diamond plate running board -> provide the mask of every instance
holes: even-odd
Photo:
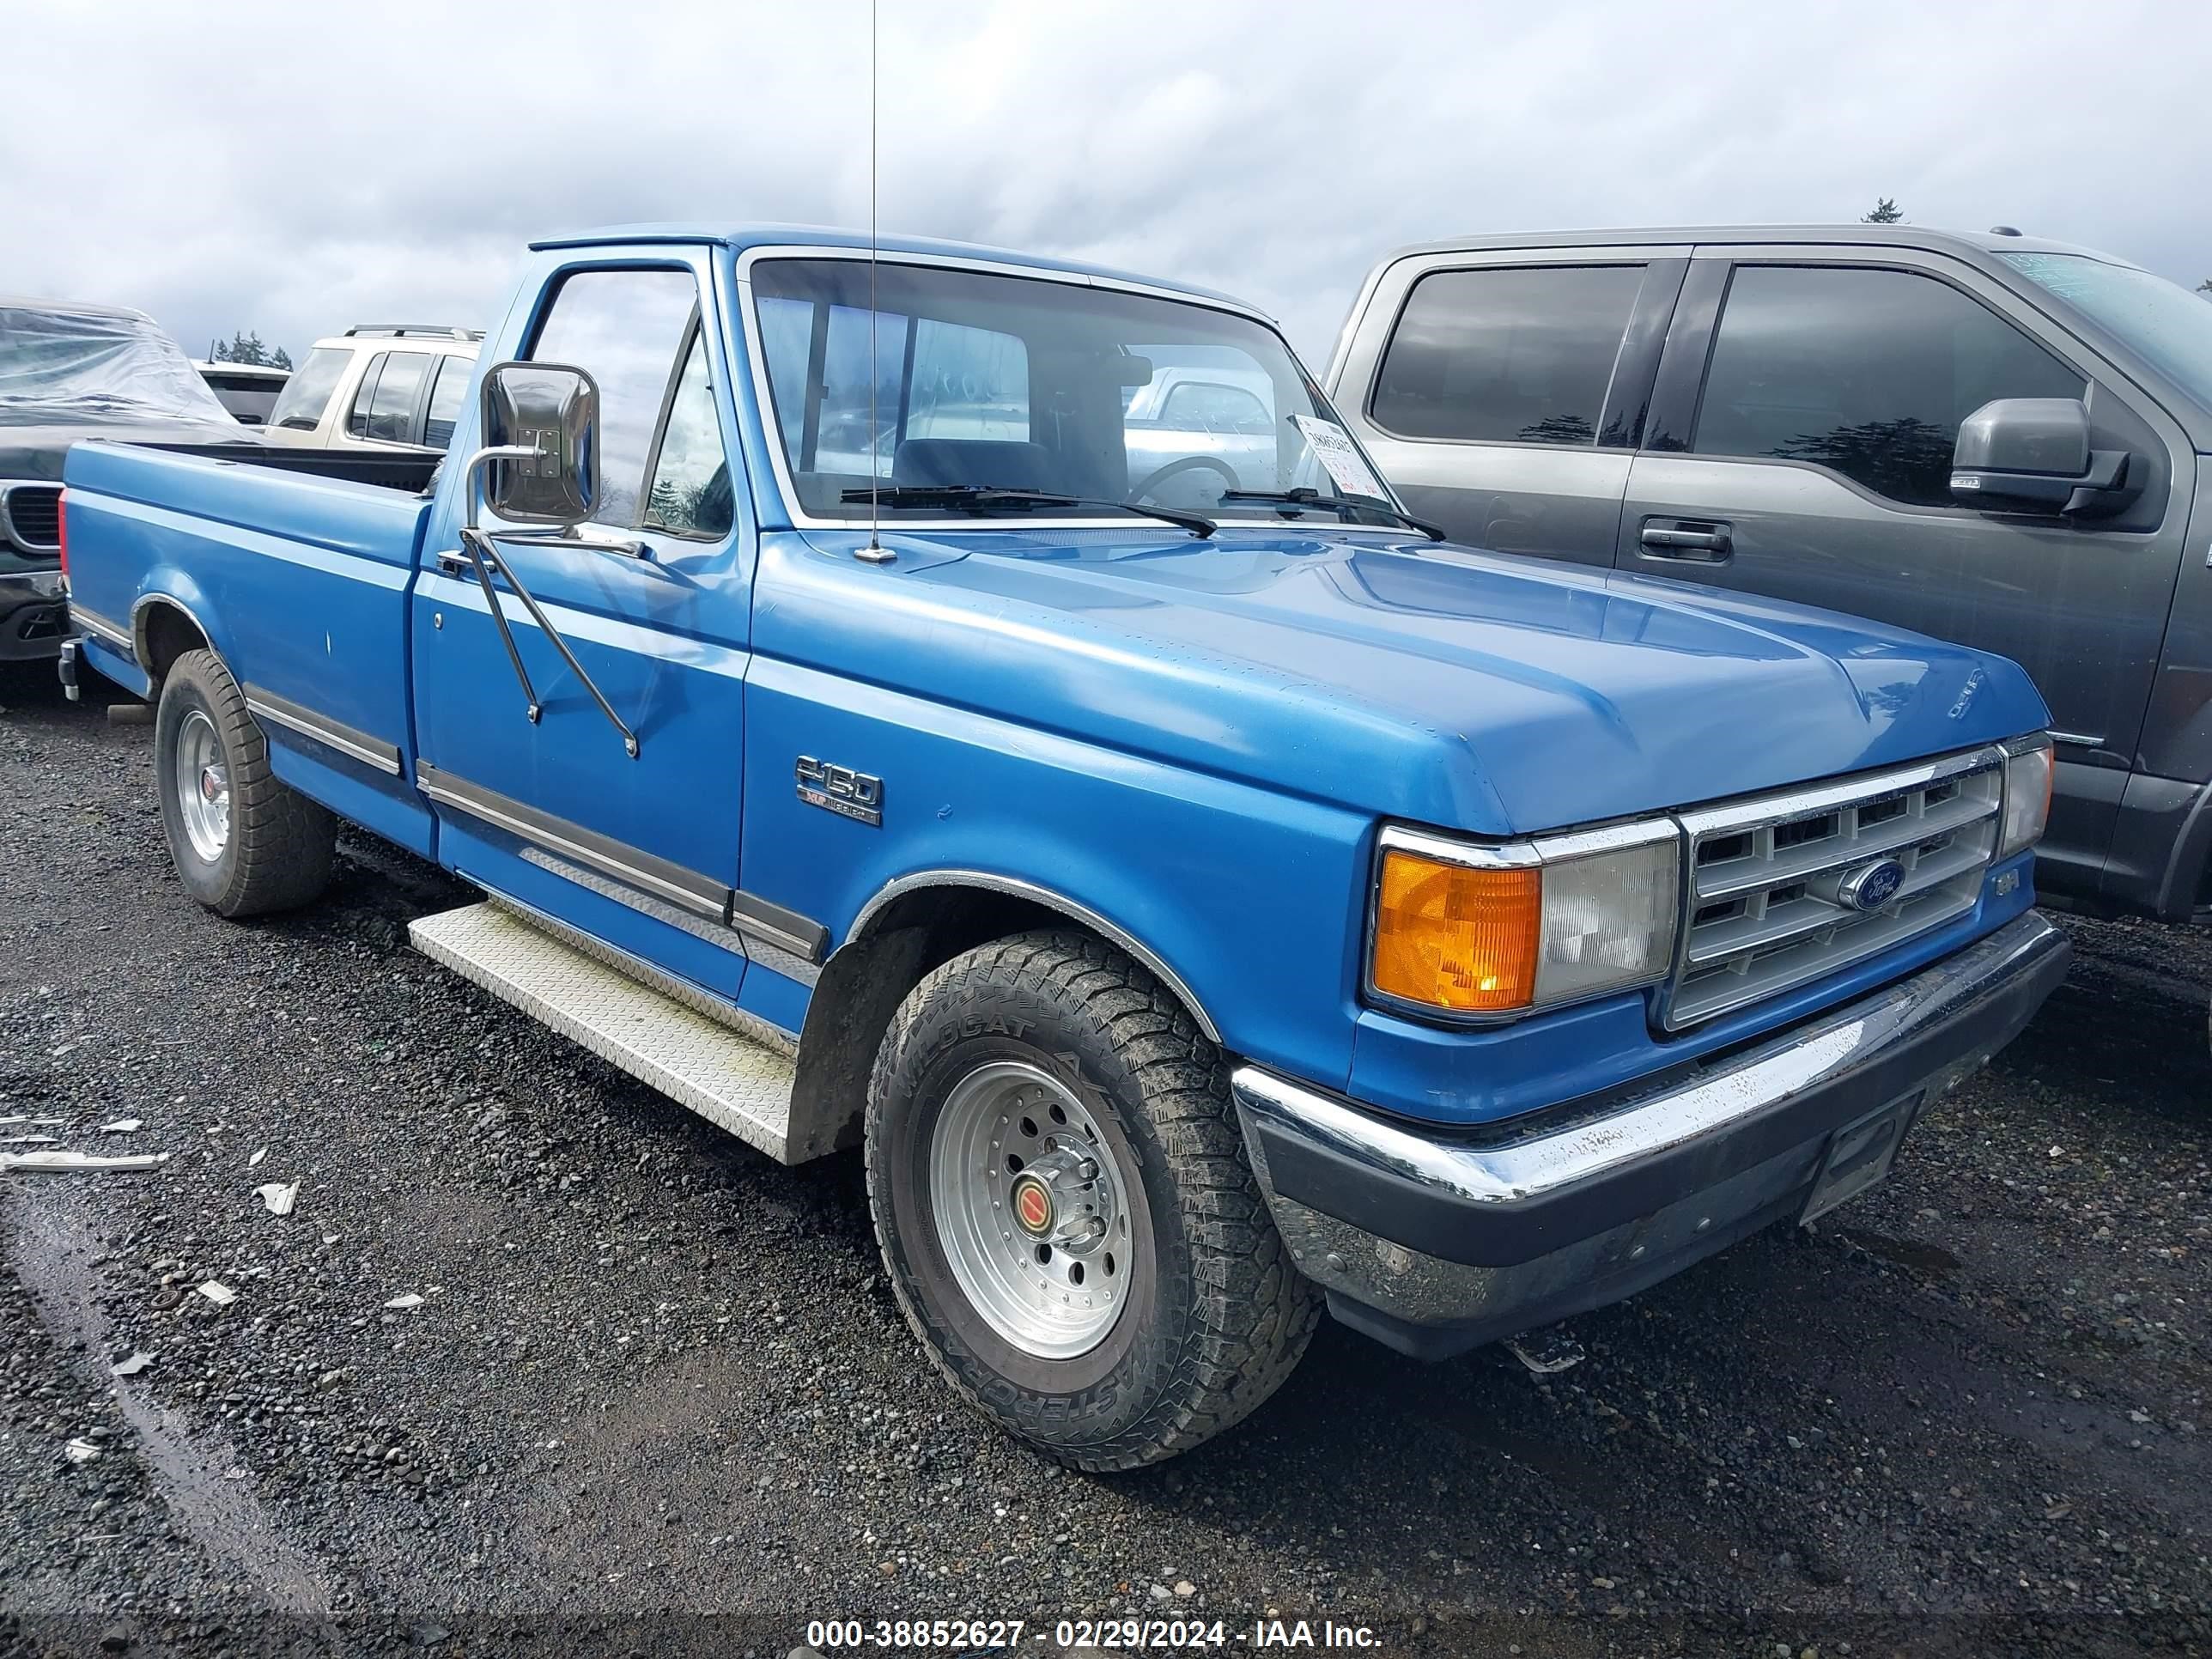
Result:
[[[795,1066],[787,1056],[645,986],[488,902],[417,919],[410,924],[410,940],[422,952],[776,1159],[789,1163],[787,1135]]]

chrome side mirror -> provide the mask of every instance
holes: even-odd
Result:
[[[588,521],[599,504],[601,489],[599,460],[599,393],[592,378],[581,368],[551,363],[507,362],[494,366],[484,377],[481,395],[483,445],[471,465],[484,468],[484,504],[501,519],[513,523],[572,526]]]

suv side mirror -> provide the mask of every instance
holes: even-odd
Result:
[[[589,520],[599,502],[599,393],[592,378],[581,368],[551,363],[507,362],[494,366],[484,377],[481,396],[483,449],[477,459],[486,465],[485,501],[491,511],[509,522],[572,526]]]
[[[1988,402],[1961,422],[1954,450],[1949,490],[1959,502],[2002,510],[2098,516],[2118,511],[2140,491],[2128,483],[2130,456],[2126,450],[2093,450],[2087,407],[2075,398],[2007,398]]]

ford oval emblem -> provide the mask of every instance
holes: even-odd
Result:
[[[1887,857],[1866,864],[1847,872],[1838,884],[1838,896],[1842,904],[1863,913],[1877,910],[1895,897],[1907,876],[1904,865],[1894,857]]]

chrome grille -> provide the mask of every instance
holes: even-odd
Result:
[[[2002,753],[1987,750],[1842,782],[1768,795],[1681,815],[1689,836],[1689,910],[1661,1015],[1666,1029],[1679,1030],[1840,969],[1972,909],[1996,848],[2002,809]],[[1895,893],[1870,908],[1858,908],[1846,890],[1850,878],[1869,865],[1893,857],[1903,870]]]
[[[0,482],[0,544],[33,556],[52,556],[58,554],[61,486],[45,483]]]

